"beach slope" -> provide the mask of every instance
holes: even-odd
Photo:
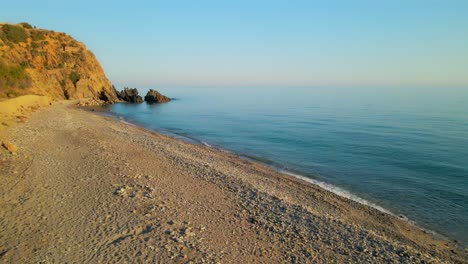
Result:
[[[27,122],[6,128],[4,136],[18,147],[14,155],[3,149],[0,153],[0,263],[62,262],[97,263],[155,262],[262,263],[326,263],[341,262],[372,263],[395,262],[466,263],[466,251],[449,242],[437,238],[398,218],[341,197],[293,177],[281,174],[261,164],[242,159],[235,155],[203,146],[194,145],[75,107],[69,102],[60,102],[33,113]]]

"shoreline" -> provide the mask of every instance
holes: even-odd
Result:
[[[112,112],[108,109],[101,108],[97,113],[107,117],[110,117],[119,122],[136,127],[155,134],[169,137],[175,140],[179,140],[185,143],[206,147],[219,151],[238,156],[239,159],[245,160],[265,166],[287,177],[292,177],[305,183],[314,185],[338,196],[371,208],[404,221],[411,225],[412,225],[424,232],[428,233],[439,239],[456,243],[459,247],[468,249],[468,245],[462,243],[454,238],[451,238],[436,231],[420,226],[416,220],[408,218],[406,215],[396,213],[360,196],[340,187],[323,181],[294,172],[286,170],[274,165],[276,161],[264,161],[258,157],[241,154],[211,144],[193,137],[186,135],[177,134],[168,130],[148,129],[142,124],[126,120],[125,117]],[[95,111],[96,107],[83,107],[81,108],[87,111]]]
[[[105,112],[109,113],[109,116],[117,121],[157,135],[168,137],[174,140],[180,141],[186,144],[190,144],[196,146],[201,146],[232,155],[236,156],[240,160],[247,160],[248,162],[255,163],[275,171],[285,177],[290,177],[305,185],[309,184],[347,200],[386,214],[397,219],[401,220],[423,232],[428,234],[436,239],[440,239],[447,242],[453,243],[462,250],[468,251],[468,247],[455,239],[448,237],[433,230],[422,227],[414,220],[409,219],[407,216],[400,214],[396,214],[387,209],[348,191],[332,184],[282,169],[266,162],[262,161],[256,157],[237,153],[233,151],[224,149],[221,147],[212,145],[201,140],[185,135],[181,135],[168,131],[162,131],[155,129],[147,129],[144,125],[135,123],[127,120],[122,116],[110,112],[110,110],[105,110]]]
[[[433,230],[425,228],[419,225],[416,220],[409,219],[407,216],[401,214],[397,214],[383,207],[376,204],[338,186],[299,174],[279,168],[267,162],[263,162],[256,157],[248,156],[224,149],[199,140],[198,139],[163,131],[154,130],[146,128],[142,125],[137,124],[124,120],[119,120],[118,117],[114,117],[118,121],[128,125],[134,126],[152,133],[169,137],[175,140],[180,140],[188,144],[192,144],[196,146],[203,146],[219,151],[238,156],[239,159],[255,163],[265,166],[281,174],[285,177],[292,177],[304,183],[302,184],[310,184],[348,200],[366,206],[404,221],[410,224],[424,232],[428,233],[439,239],[446,241],[455,242],[461,248],[467,248],[464,244],[459,243],[456,239],[448,237]]]
[[[358,195],[351,192],[338,186],[293,172],[285,170],[275,165],[275,161],[270,160],[266,161],[255,156],[251,156],[237,153],[234,151],[228,150],[211,144],[193,137],[172,132],[168,130],[148,129],[142,124],[126,120],[125,117],[112,112],[108,109],[101,108],[102,110],[95,112],[114,119],[125,124],[130,125],[148,132],[168,137],[175,140],[179,140],[185,143],[200,146],[207,147],[214,150],[234,155],[240,159],[265,166],[281,174],[285,177],[291,177],[303,182],[305,184],[311,184],[326,191],[330,192],[338,196],[361,205],[366,206],[404,221],[426,233],[430,234],[436,238],[439,239],[457,244],[459,248],[464,249],[462,248],[468,249],[468,245],[465,245],[453,238],[451,238],[436,231],[420,226],[416,220],[410,219],[406,216],[402,214],[397,214],[369,200],[363,198]],[[86,107],[82,107],[83,110],[90,111]]]
[[[59,102],[50,107],[34,112],[28,122],[7,129],[9,137],[20,148],[16,156],[0,151],[0,173],[4,179],[0,187],[0,202],[5,205],[0,212],[0,260],[19,262],[45,261],[76,262],[112,262],[130,260],[178,262],[261,262],[406,262],[467,263],[467,252],[451,241],[441,240],[402,220],[328,191],[314,184],[279,172],[264,164],[243,159],[236,154],[218,150],[212,147],[185,142],[179,139],[72,106],[70,102]]]
[[[250,162],[257,163],[266,166],[287,177],[292,177],[307,183],[314,185],[339,196],[372,208],[384,213],[400,218],[416,226],[425,231],[430,232],[448,240],[453,240],[434,231],[426,229],[417,225],[416,222],[409,219],[405,216],[396,214],[374,203],[338,186],[293,172],[282,169],[259,158],[258,157],[242,154],[216,146],[210,144],[192,137],[176,134],[169,131],[166,132],[161,130],[147,128],[142,125],[128,121],[117,115],[110,114],[109,116],[113,117],[117,121],[148,131],[148,132],[166,136],[176,140],[180,140],[185,143],[192,144],[196,146],[203,146],[219,151],[238,156],[242,160],[246,160]]]

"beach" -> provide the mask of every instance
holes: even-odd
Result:
[[[56,101],[52,106],[40,109],[31,115],[26,122],[6,127],[2,136],[18,148],[14,155],[3,149],[0,153],[0,261],[6,263],[60,262],[103,263],[151,262],[162,263],[219,263],[378,263],[387,262],[422,263],[467,263],[467,251],[456,244],[421,229],[397,217],[337,195],[305,181],[279,172],[265,165],[242,158],[235,154],[165,136],[76,106],[74,101]]]

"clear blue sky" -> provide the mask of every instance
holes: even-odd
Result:
[[[31,1],[3,1],[0,7],[0,21],[13,22],[27,21],[38,27],[66,32],[84,43],[96,54],[111,81],[117,84],[143,87],[169,85],[406,85],[468,85],[468,0],[382,0],[266,1],[245,0],[219,1],[192,0],[188,1],[87,1]]]

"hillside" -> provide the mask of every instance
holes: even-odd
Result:
[[[63,33],[34,28],[25,22],[16,25],[0,23],[0,98],[9,98],[27,94],[46,95],[56,99],[73,99],[92,98],[112,102],[117,101],[117,93],[105,75],[104,71],[92,52],[88,50],[84,44]]]

